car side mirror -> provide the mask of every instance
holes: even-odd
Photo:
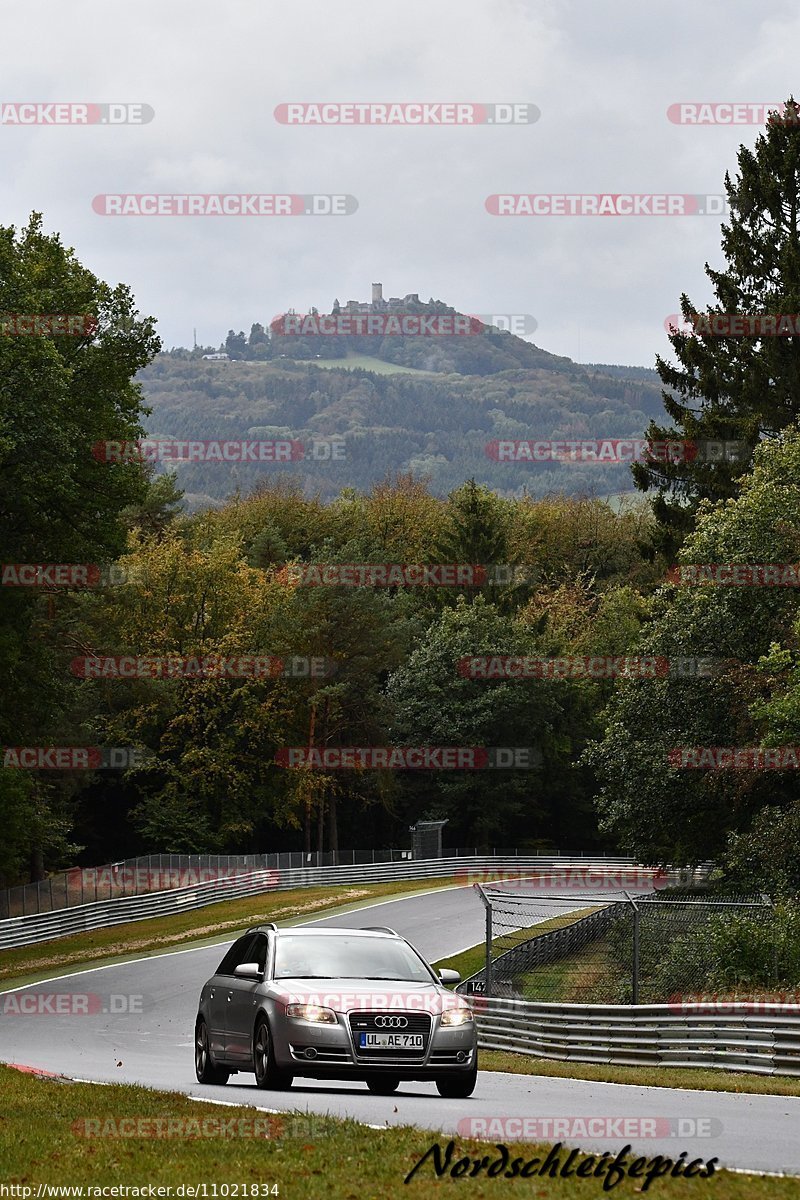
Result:
[[[447,986],[453,986],[459,984],[461,981],[461,977],[459,972],[455,970],[446,968],[439,969],[439,976],[442,983]]]
[[[252,962],[240,964],[234,968],[234,976],[240,978],[260,980],[262,972],[258,963]]]

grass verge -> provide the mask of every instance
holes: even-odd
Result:
[[[517,930],[510,934],[504,934],[502,940],[502,948],[495,952],[502,953],[528,940],[571,924],[592,912],[599,906],[594,906],[548,919],[528,928]],[[456,955],[442,959],[433,965],[438,969],[445,966],[459,971],[463,980],[482,970],[485,965],[485,942],[482,942]]]
[[[64,971],[122,958],[132,958],[156,951],[197,943],[227,940],[249,925],[271,920],[283,923],[342,907],[358,907],[382,898],[415,893],[453,885],[453,879],[432,879],[338,887],[300,888],[225,901],[197,910],[109,927],[31,946],[5,950],[0,961],[0,987],[5,988],[50,977]]]
[[[583,949],[549,964],[542,964],[516,978],[516,987],[523,998],[531,1000],[551,1000],[566,1003],[610,1003],[619,984],[619,965],[613,960],[608,939],[601,937],[587,944]]]
[[[327,359],[297,360],[309,365],[326,369],[350,369],[358,368],[378,374],[394,374],[399,373],[430,377],[435,373],[394,363],[371,356],[350,352],[345,359]]]
[[[753,1094],[800,1096],[800,1080],[787,1076],[765,1076],[719,1070],[698,1068],[648,1067],[624,1066],[543,1059],[507,1051],[483,1050],[479,1053],[481,1070],[498,1071],[559,1078],[578,1079],[645,1086]]]
[[[103,1087],[57,1081],[0,1067],[0,1152],[4,1183],[31,1189],[17,1196],[36,1197],[38,1186],[73,1187],[206,1185],[205,1196],[215,1196],[211,1185],[230,1185],[226,1196],[277,1195],[287,1200],[395,1200],[399,1195],[426,1199],[442,1187],[448,1196],[459,1181],[447,1171],[438,1179],[430,1156],[405,1187],[403,1181],[435,1142],[445,1157],[449,1138],[405,1125],[376,1130],[351,1121],[303,1113],[271,1115],[255,1108],[210,1106],[181,1095],[122,1085]],[[661,1178],[654,1182],[650,1195],[687,1198],[717,1197],[721,1200],[784,1200],[800,1196],[800,1181],[718,1172],[711,1178]],[[524,1195],[569,1200],[604,1194],[601,1179],[531,1178]],[[457,1137],[450,1165],[462,1158],[498,1160],[497,1144]],[[469,1179],[467,1191],[474,1200],[496,1197],[504,1185],[482,1175]],[[542,1164],[550,1148],[534,1143],[508,1144],[508,1160],[538,1158]],[[626,1178],[612,1189],[615,1196],[634,1196],[642,1193],[644,1178]],[[435,1120],[437,1099],[430,1096],[431,1114]],[[562,1166],[570,1151],[564,1147],[559,1155]],[[573,1171],[583,1163],[584,1155],[573,1160]]]

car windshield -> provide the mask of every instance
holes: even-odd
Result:
[[[306,935],[294,937],[286,934],[277,940],[274,978],[343,978],[401,981],[431,983],[431,974],[416,953],[402,940],[377,937],[320,936]]]

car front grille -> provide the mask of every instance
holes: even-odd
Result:
[[[378,1059],[385,1058],[422,1058],[427,1051],[431,1030],[431,1016],[427,1013],[396,1011],[392,1013],[351,1013],[349,1017],[350,1028],[356,1055],[362,1058]],[[424,1047],[413,1049],[381,1048],[377,1047],[361,1048],[358,1043],[358,1035],[363,1032],[372,1033],[407,1034],[422,1034]],[[394,1025],[384,1027],[376,1022],[376,1018],[390,1018],[404,1018],[407,1023],[401,1027]]]

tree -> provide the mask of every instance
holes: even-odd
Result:
[[[259,323],[253,323],[248,339],[246,357],[251,360],[260,361],[266,361],[272,357],[273,347],[270,338],[263,325]]]
[[[479,596],[470,604],[461,596],[454,608],[445,609],[420,640],[407,662],[392,675],[386,690],[394,712],[391,742],[398,745],[531,747],[540,751],[544,765],[530,769],[421,772],[403,783],[409,819],[448,817],[450,837],[464,839],[456,844],[488,846],[494,840],[552,845],[555,811],[564,795],[560,786],[569,774],[573,748],[566,732],[565,711],[572,687],[545,681],[472,680],[459,672],[459,660],[470,656],[531,652],[532,638],[523,630],[511,627],[497,609]]]
[[[124,508],[120,514],[121,520],[126,527],[139,529],[146,534],[161,535],[175,518],[180,510],[184,494],[177,484],[175,471],[156,475],[148,468],[147,474],[148,482],[146,492],[139,503]]]
[[[697,862],[722,854],[728,833],[745,830],[765,804],[789,805],[799,796],[797,771],[683,769],[669,762],[669,752],[684,747],[748,747],[769,744],[792,734],[796,693],[791,679],[786,680],[786,653],[772,646],[796,647],[797,588],[782,586],[706,586],[664,586],[654,600],[654,619],[635,652],[668,660],[708,660],[717,667],[708,674],[670,674],[621,682],[607,712],[605,734],[586,756],[603,783],[598,800],[603,827],[617,838],[624,849],[650,862]],[[756,450],[753,469],[737,498],[699,508],[697,530],[688,538],[680,554],[681,567],[693,564],[792,564],[800,560],[800,434],[789,428],[782,436],[763,442]]]
[[[731,835],[723,860],[726,880],[746,892],[766,892],[774,897],[800,897],[800,860],[796,850],[800,842],[800,801],[796,800],[785,807],[768,805],[757,813],[750,829]]]
[[[4,561],[14,563],[102,563],[114,558],[124,546],[125,530],[119,519],[122,509],[143,501],[147,480],[140,463],[104,461],[91,447],[107,441],[132,443],[142,436],[143,398],[134,377],[161,348],[151,318],[140,318],[128,287],[110,287],[85,268],[57,236],[43,233],[41,216],[34,214],[25,228],[0,227],[0,311],[13,317],[63,313],[84,318],[83,335],[0,336],[0,529]],[[56,745],[73,688],[68,676],[60,674],[43,642],[50,602],[36,589],[0,588],[0,671],[7,694],[15,699],[0,711],[0,745]],[[0,823],[5,833],[0,845],[0,878],[13,879],[28,869],[38,878],[49,863],[75,852],[65,841],[62,801],[73,785],[54,777],[0,774]]]
[[[679,365],[673,366],[657,355],[657,370],[665,387],[664,406],[674,425],[667,427],[653,420],[646,433],[651,442],[684,441],[699,447],[696,457],[680,453],[675,460],[635,463],[632,469],[637,488],[655,491],[653,507],[661,526],[661,543],[674,549],[692,527],[700,500],[716,501],[739,495],[740,483],[760,439],[780,431],[795,420],[800,412],[800,339],[796,336],[716,336],[710,319],[716,314],[799,314],[800,310],[800,109],[790,97],[783,115],[773,114],[752,150],[742,146],[738,155],[739,172],[734,182],[726,172],[724,185],[730,208],[729,222],[722,225],[722,249],[728,265],[721,271],[704,266],[717,300],[691,333],[676,331],[668,336]],[[705,448],[708,441],[734,442],[738,446],[714,461]],[[693,323],[694,307],[685,293],[680,302],[683,319]]]
[[[284,730],[293,699],[269,677],[211,675],[201,678],[88,679],[81,684],[82,704],[93,714],[97,732],[113,744],[145,746],[154,757],[132,775],[139,801],[132,818],[149,849],[177,852],[221,851],[255,847],[257,831],[281,804],[282,781],[273,765],[275,752],[284,742]],[[118,561],[125,584],[75,601],[76,619],[66,636],[63,654],[115,655],[132,653],[159,658],[224,658],[273,653],[271,630],[290,595],[286,587],[245,563],[239,542],[231,537],[213,537],[214,523],[201,517],[188,529],[168,528],[162,535],[146,537],[138,530],[129,536],[129,552]],[[119,792],[107,805],[108,820],[118,819]]]
[[[508,549],[511,506],[508,501],[499,499],[489,488],[477,484],[473,478],[450,494],[443,518],[443,527],[433,546],[434,561],[438,563],[482,566],[486,571],[486,581],[454,590],[450,598],[443,588],[440,600],[455,602],[456,594],[463,594],[473,601],[479,594],[495,603],[501,603],[513,589],[509,588],[504,572],[508,565]]]
[[[243,359],[247,357],[248,351],[247,341],[242,330],[237,335],[233,330],[229,330],[226,338],[225,349],[231,359]]]
[[[141,391],[132,378],[161,348],[151,318],[138,319],[130,291],[122,284],[112,290],[83,266],[57,236],[43,234],[41,217],[35,213],[24,230],[0,226],[0,312],[16,314],[60,313],[86,315],[95,320],[98,332],[84,336],[0,337],[0,517],[4,554],[16,561],[83,561],[87,554],[113,555],[123,548],[125,535],[117,520],[121,508],[143,497],[146,484],[139,464],[109,463],[92,454],[93,445],[107,441],[134,441],[144,435],[140,420],[144,412]]]

